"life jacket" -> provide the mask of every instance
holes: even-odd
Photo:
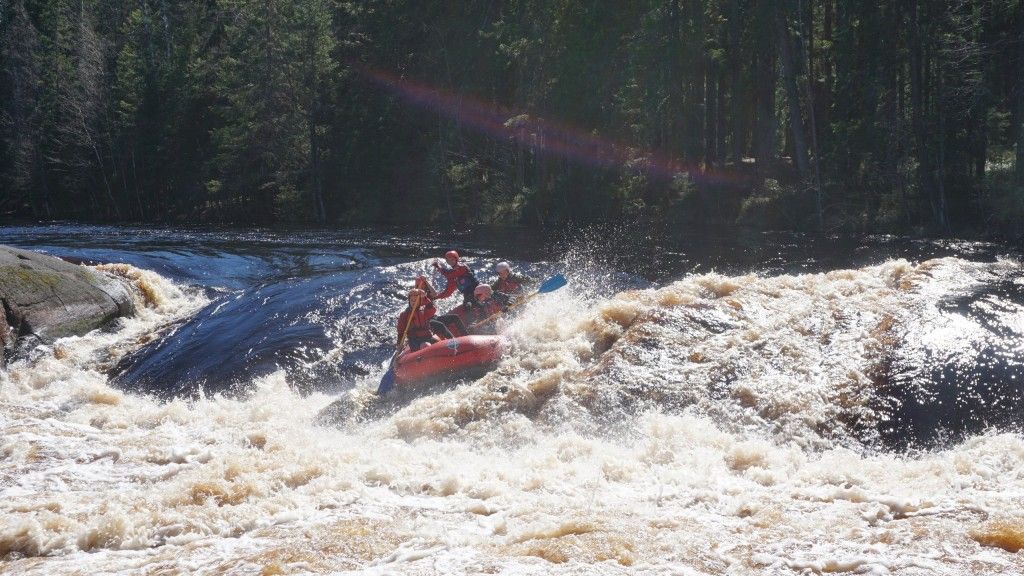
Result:
[[[433,338],[429,323],[436,313],[436,309],[431,300],[427,298],[423,298],[410,323],[409,315],[413,313],[410,305],[400,314],[397,325],[398,333],[400,339],[408,323],[408,331],[405,336],[410,340],[414,340],[425,341]]]
[[[466,300],[472,300],[474,290],[479,284],[472,271],[465,264],[460,264],[453,268],[445,269],[441,269],[442,274],[445,276],[448,282],[444,291],[437,298],[445,298],[457,290],[463,295]]]
[[[523,289],[523,281],[518,277],[510,273],[504,280],[499,276],[492,285],[492,290],[495,292],[501,292],[505,294],[512,295],[517,293]]]
[[[500,303],[493,298],[492,298],[483,303],[482,309],[484,317],[485,318],[502,311],[504,308]]]
[[[483,320],[503,310],[504,306],[493,297],[482,304],[478,300],[469,308],[467,316],[468,320],[467,327],[475,323]]]

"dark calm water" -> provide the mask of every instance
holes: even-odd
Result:
[[[802,274],[869,266],[900,258],[916,262],[947,256],[979,263],[1021,259],[1017,249],[994,244],[952,240],[919,240],[886,236],[819,236],[734,230],[713,232],[619,226],[544,232],[515,229],[423,230],[373,228],[307,230],[201,229],[51,224],[0,228],[0,242],[88,263],[120,262],[153,271],[180,284],[203,290],[210,302],[203,310],[124,359],[111,373],[118,388],[170,398],[222,392],[244,393],[253,379],[283,368],[293,386],[303,390],[343,390],[359,379],[376,377],[394,339],[393,318],[403,304],[402,293],[413,277],[447,249],[458,248],[483,278],[491,280],[495,263],[503,259],[537,279],[560,271],[586,286],[595,300],[624,289],[660,286],[691,274],[759,275]],[[1012,269],[942,297],[937,313],[954,325],[964,325],[964,337],[953,347],[906,327],[875,383],[879,390],[876,408],[887,415],[877,432],[891,447],[926,446],[989,429],[1016,429],[1024,417],[1024,284]]]

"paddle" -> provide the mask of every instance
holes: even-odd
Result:
[[[540,294],[552,292],[566,285],[567,281],[563,275],[559,274],[550,278],[541,284],[537,291],[508,306],[505,310],[497,312],[482,320],[471,325],[470,328],[474,328],[487,323],[498,317],[502,314],[528,301],[534,297]]]
[[[382,395],[391,390],[394,386],[396,364],[412,321],[418,309],[421,297],[417,294],[408,319],[406,324],[396,346],[396,350],[390,362],[388,370],[383,376],[377,390],[377,395]]]

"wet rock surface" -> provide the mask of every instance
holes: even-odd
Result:
[[[0,345],[3,349],[5,358],[19,349],[26,349],[37,343],[51,343],[58,338],[86,333],[118,317],[130,315],[134,312],[134,301],[129,289],[122,281],[91,268],[70,263],[48,255],[0,245]]]

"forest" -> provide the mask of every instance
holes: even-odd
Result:
[[[582,221],[666,221],[680,226],[717,223],[773,229],[1024,236],[1024,0],[598,0],[465,0],[458,2],[389,0],[0,0],[0,217],[123,222],[350,225],[368,223],[494,224],[550,226]]]

